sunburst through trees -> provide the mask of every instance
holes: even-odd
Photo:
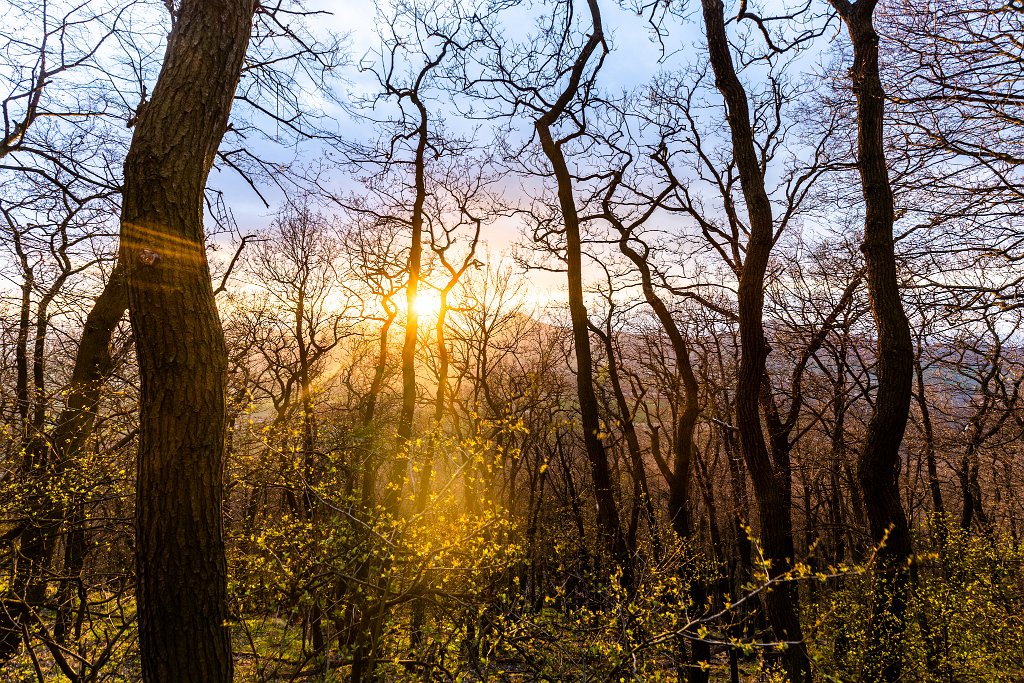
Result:
[[[374,4],[238,0],[0,0],[0,231],[0,680],[49,682],[408,681],[968,682],[1024,679],[1021,459],[1024,451],[1024,223],[1024,9],[992,0],[629,3],[606,0],[380,0]]]

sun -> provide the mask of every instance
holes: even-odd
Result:
[[[439,315],[441,307],[441,299],[440,295],[437,291],[430,289],[421,289],[417,292],[413,307],[418,316],[426,318],[435,318]]]

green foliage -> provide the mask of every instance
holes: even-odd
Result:
[[[698,563],[692,549],[676,543],[662,563],[642,567],[637,573],[637,584],[629,591],[619,582],[620,574],[595,571],[579,578],[586,587],[563,582],[541,595],[540,604],[531,603],[519,577],[497,595],[495,605],[481,614],[480,659],[473,666],[481,680],[508,680],[514,674],[522,680],[677,681],[687,664],[687,639],[698,637],[719,638],[715,624],[703,625],[698,618],[709,611],[707,605],[695,605],[691,593],[691,583],[696,580],[707,582],[716,569],[711,565]]]
[[[924,549],[916,556],[915,570],[917,581],[909,605],[903,655],[906,681],[930,682],[969,681],[1015,682],[1024,679],[1024,627],[1020,616],[1024,607],[1024,583],[1020,580],[1024,552],[1009,536],[995,535],[970,536],[956,525],[935,519],[933,537],[917,542]],[[825,680],[857,681],[866,646],[870,619],[869,608],[875,577],[868,571],[843,575],[818,603],[807,606],[808,616],[818,615],[812,638],[812,651]]]
[[[523,555],[505,510],[481,494],[472,513],[467,512],[462,490],[451,481],[437,486],[421,513],[407,513],[396,520],[379,507],[368,507],[357,489],[343,480],[352,474],[327,466],[316,482],[305,489],[278,479],[279,486],[296,489],[284,498],[296,501],[293,511],[249,520],[250,532],[240,525],[229,539],[230,586],[240,621],[238,641],[251,664],[240,667],[253,680],[271,680],[282,671],[315,670],[327,680],[347,669],[367,632],[379,632],[375,658],[382,675],[393,681],[422,675],[415,652],[436,671],[463,666],[469,626],[490,603],[496,591]],[[415,461],[427,452],[449,454],[468,467],[485,468],[494,444],[482,438],[442,441],[434,438],[410,445],[410,459]],[[410,509],[415,505],[409,486],[404,504]],[[324,651],[317,651],[317,639],[324,639]],[[417,642],[411,657],[410,642]]]
[[[48,578],[41,601],[22,622],[28,642],[11,661],[0,663],[0,681],[66,681],[63,671],[72,670],[83,680],[126,682],[139,680],[136,618],[132,588],[134,572],[131,520],[134,514],[134,470],[128,453],[108,452],[102,446],[123,440],[117,419],[110,419],[93,432],[94,447],[66,454],[60,468],[50,444],[29,440],[6,462],[0,460],[0,546],[0,609],[6,610],[26,599],[40,575],[29,578],[29,587],[15,583],[15,568],[27,566],[23,550],[30,528],[59,537],[47,553],[50,567],[42,576]],[[69,540],[74,529],[81,529],[80,548],[89,558],[80,568],[70,559]],[[31,448],[36,457],[25,458]],[[121,394],[110,392],[115,400]]]

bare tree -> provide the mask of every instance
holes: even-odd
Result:
[[[590,0],[585,15],[578,19],[571,2],[555,2],[550,15],[539,26],[539,32],[524,44],[510,43],[490,19],[479,23],[485,48],[478,57],[484,72],[469,76],[479,98],[506,104],[513,112],[528,111],[543,160],[530,171],[551,178],[555,193],[550,215],[540,216],[535,238],[541,248],[549,250],[547,243],[564,239],[555,249],[565,264],[582,435],[596,497],[598,534],[603,551],[621,571],[623,584],[632,584],[632,559],[621,524],[611,465],[601,438],[599,407],[595,391],[587,309],[584,299],[583,248],[582,229],[573,173],[568,161],[572,144],[586,131],[587,110],[593,107],[597,75],[608,51],[599,2]],[[520,50],[533,56],[521,62],[510,55]],[[522,154],[526,149],[508,150],[510,158]]]
[[[736,390],[736,424],[745,461],[751,475],[757,500],[765,555],[773,564],[772,571],[784,571],[793,560],[794,551],[790,513],[790,479],[788,457],[776,462],[769,451],[762,426],[760,406],[769,349],[763,328],[765,276],[776,235],[772,203],[766,190],[765,171],[755,142],[747,92],[736,73],[725,25],[724,6],[721,0],[702,0],[702,8],[710,63],[715,76],[715,84],[725,101],[733,154],[748,218],[749,234],[738,275],[737,297],[741,351]],[[790,678],[801,683],[810,680],[810,666],[804,645],[797,607],[798,597],[795,586],[789,585],[766,596],[767,613],[778,638],[787,642],[786,667]]]
[[[872,416],[858,465],[858,475],[874,543],[879,544],[877,586],[864,680],[898,681],[901,677],[904,621],[909,587],[908,562],[913,554],[909,526],[899,495],[900,446],[906,427],[912,393],[914,354],[909,325],[900,296],[893,236],[895,217],[893,194],[886,163],[884,137],[884,94],[879,71],[879,38],[872,22],[876,4],[873,0],[829,0],[847,25],[854,50],[852,84],[857,97],[858,127],[857,161],[865,204],[864,241],[862,246],[866,267],[866,279],[878,336],[877,390]]]

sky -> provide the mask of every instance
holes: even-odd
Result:
[[[674,22],[666,49],[676,51],[666,56],[643,17],[624,9],[614,0],[601,0],[606,33],[610,36],[611,50],[598,76],[601,89],[614,94],[633,89],[647,82],[661,70],[693,62],[699,54],[700,21]],[[344,70],[344,80],[336,83],[336,97],[345,102],[372,91],[377,81],[370,73],[360,73],[355,66],[381,48],[377,22],[381,20],[372,0],[308,0],[305,5],[310,10],[328,12],[309,19],[313,34],[347,34],[349,67]],[[259,189],[272,205],[267,206],[237,173],[230,169],[214,170],[210,178],[211,187],[223,191],[225,204],[232,212],[241,235],[253,233],[267,226],[285,198],[282,193],[262,184]],[[374,134],[372,127],[354,117],[343,105],[332,102],[322,94],[311,92],[305,95],[311,109],[324,108],[331,117],[325,126],[351,140],[371,140]],[[155,80],[162,54],[160,43],[166,29],[166,12],[157,4],[139,5],[143,14],[132,24],[132,30],[145,30],[151,49],[146,58],[150,79]],[[281,162],[294,161],[314,163],[326,152],[323,144],[307,142],[296,148],[285,148],[251,134],[244,142],[257,156]],[[524,239],[517,221],[507,220],[492,226],[483,236],[485,245],[481,251],[499,259],[510,254],[515,243]],[[547,9],[542,3],[526,3],[509,15],[506,24],[510,36],[521,36],[529,31],[537,17],[532,14]],[[527,278],[533,291],[554,293],[563,287],[564,275],[537,271]],[[338,188],[355,187],[346,173],[336,172],[332,177]],[[469,124],[454,116],[445,121],[447,126],[457,131]],[[131,49],[132,45],[110,42],[104,47],[113,54],[122,49]],[[215,259],[229,257],[234,250],[224,243]],[[581,0],[577,0],[577,14],[586,13]],[[217,237],[219,244],[228,241],[228,237]],[[511,179],[512,190],[516,190],[518,181]],[[523,129],[529,131],[529,121],[523,121]],[[129,112],[136,103],[126,102]],[[239,141],[235,138],[228,144],[237,145]],[[700,6],[691,2],[691,11]]]
[[[603,2],[602,10],[606,33],[610,36],[611,50],[598,77],[602,88],[613,93],[630,90],[650,80],[658,71],[679,61],[679,55],[665,55],[644,19],[612,2]],[[354,66],[380,50],[380,39],[376,30],[380,15],[367,0],[314,0],[306,5],[308,10],[328,12],[310,22],[314,32],[347,35],[348,56],[353,65],[345,69],[345,83],[338,83],[338,95],[343,100],[373,91],[377,84],[372,74],[361,73]],[[264,192],[273,205],[268,208],[242,178],[229,169],[212,173],[210,183],[222,191],[242,234],[253,232],[269,224],[283,196],[271,189]],[[491,226],[482,237],[485,251],[494,259],[510,256],[516,242],[522,239],[518,221],[504,220]],[[336,104],[315,98],[313,104],[320,106],[336,118],[327,124],[349,138],[371,140],[373,130]],[[314,161],[324,153],[322,145],[306,143],[296,150],[284,150],[266,142],[256,142],[252,144],[257,153],[279,159],[294,157],[306,162]],[[560,298],[557,291],[564,287],[564,275],[539,270],[529,277],[532,296],[539,301]],[[685,50],[696,42],[698,26],[692,23],[682,26],[674,26],[671,38]],[[534,18],[531,12],[545,10],[540,4],[510,19],[509,31],[516,34],[529,32]],[[456,130],[471,125],[453,116],[444,123]],[[347,184],[344,174],[338,174],[335,181],[340,185]]]
[[[663,67],[661,50],[643,19],[607,1],[602,9],[607,31],[611,36],[612,51],[607,58],[600,75],[602,87],[611,92],[630,90],[647,81]],[[377,16],[368,2],[356,0],[315,0],[306,4],[309,10],[329,12],[314,19],[314,31],[348,35],[348,56],[356,64],[381,46],[376,31]],[[250,226],[257,228],[267,224],[274,213],[274,207],[268,209],[248,185],[232,171],[226,170],[211,175],[211,184],[225,192],[226,199],[241,227]],[[347,137],[371,139],[372,131],[341,108],[329,102],[317,102],[336,118],[330,124]],[[371,91],[377,83],[371,74],[362,74],[353,66],[345,70],[346,83],[338,83],[338,94],[344,99]],[[267,142],[256,142],[254,149],[273,158],[284,158],[296,154],[309,162],[324,151],[317,144],[304,144],[299,151],[283,150]],[[496,234],[489,236],[493,247],[504,247],[517,236]],[[457,130],[459,125],[469,125],[454,119],[444,122]],[[269,190],[265,196],[279,201],[284,197]],[[672,38],[678,40],[678,30]]]

